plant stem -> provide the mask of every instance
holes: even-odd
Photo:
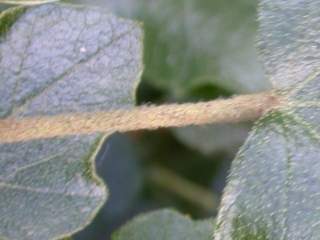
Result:
[[[0,4],[4,4],[21,5],[27,5],[25,6],[32,5],[38,5],[47,3],[56,2],[60,0],[0,0]]]
[[[162,167],[156,166],[158,167],[153,167],[148,169],[148,173],[147,177],[153,184],[165,189],[173,193],[191,203],[199,207],[203,210],[210,212],[216,211],[219,203],[218,197],[211,191],[184,178],[176,174],[170,170]]]
[[[231,123],[255,120],[265,113],[281,104],[280,97],[273,92],[265,92],[263,93],[238,96],[228,99],[217,100],[206,102],[179,104],[173,104],[157,106],[143,106],[134,108],[130,110],[120,110],[101,112],[84,113],[66,114],[62,115],[18,118],[7,118],[0,121],[0,143],[10,143],[35,139],[59,137],[82,134],[105,133],[110,133],[116,131],[122,132],[135,130],[164,128],[173,127],[181,127],[191,125],[198,125],[218,123]]]

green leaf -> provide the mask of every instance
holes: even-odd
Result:
[[[102,111],[114,109],[130,109],[134,102],[134,91],[142,70],[142,31],[137,23],[121,19],[97,9],[52,4],[25,9],[24,13],[18,8],[2,13],[0,21],[16,11],[16,21],[11,23],[10,28],[3,32],[0,39],[0,118],[10,117],[17,118],[29,116],[48,116],[57,114]],[[101,145],[107,135],[93,134],[94,135],[48,139],[0,145],[0,238],[33,240],[54,239],[68,235],[82,228],[89,223],[106,199],[106,188],[95,173],[93,163]]]
[[[254,46],[255,26],[255,1],[242,0],[238,1],[232,1],[220,0],[216,1],[180,0],[176,1],[162,0],[162,1],[143,3],[139,14],[143,11],[145,15],[143,19],[146,23],[146,47],[145,58],[147,63],[145,77],[161,87],[166,87],[175,96],[183,95],[183,92],[200,84],[209,83],[221,86],[231,91],[243,92],[256,91],[267,88],[268,84],[264,80],[261,67],[257,60],[257,54]]]
[[[94,3],[100,3],[123,15],[138,19],[144,22],[146,34],[145,41],[145,68],[144,79],[152,84],[165,90],[175,97],[183,96],[191,89],[203,84],[219,85],[233,92],[254,92],[269,88],[269,83],[265,80],[261,66],[258,61],[257,52],[254,46],[256,29],[256,0],[200,0],[160,0],[156,1],[142,0],[111,0],[107,1],[95,0]],[[80,1],[92,4],[92,1],[82,0]]]
[[[245,144],[241,149],[233,163],[228,185],[225,191],[219,215],[215,240],[233,239],[238,240],[256,239],[269,240],[273,239],[294,240],[306,239],[311,240],[318,239],[320,234],[319,218],[320,214],[320,137],[319,130],[320,118],[320,75],[317,68],[317,53],[314,48],[319,42],[319,2],[303,0],[299,1],[266,1],[262,0],[260,13],[261,25],[262,53],[266,67],[275,87],[287,89],[282,93],[286,102],[282,107],[267,114],[258,122]]]
[[[300,95],[310,84],[317,85],[313,92],[319,92],[319,76],[312,81],[305,84],[299,91],[301,93],[291,93],[291,105],[268,114],[259,121],[245,144],[234,161],[228,185],[225,192],[218,222],[218,228],[215,240],[226,239],[288,239],[292,240],[305,239],[317,239],[320,233],[319,216],[320,167],[319,163],[320,149],[319,125],[320,121],[319,96],[314,98],[310,101],[305,101],[306,94]],[[256,238],[247,238],[253,234]]]
[[[287,88],[303,81],[315,72],[319,72],[320,64],[320,29],[319,25],[320,19],[320,2],[315,0],[296,0],[290,1],[260,0],[260,10],[259,14],[260,22],[259,47],[266,70],[274,87],[281,88]]]
[[[113,235],[112,240],[196,240],[211,240],[212,238],[213,220],[199,221],[193,221],[189,218],[178,213],[172,210],[159,210],[154,212],[143,215],[137,217],[126,225]]]

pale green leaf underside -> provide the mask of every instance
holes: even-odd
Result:
[[[232,239],[237,240],[252,239],[271,240],[275,239],[292,240],[299,240],[303,239],[314,240],[318,239],[320,235],[320,120],[320,75],[311,78],[287,93],[290,103],[286,106],[276,111],[271,112],[258,122],[247,141],[238,154],[233,164],[229,182],[224,195],[218,221],[218,229],[214,240]]]
[[[20,9],[16,22],[7,22],[4,30],[1,24],[0,29],[3,34],[0,39],[0,118],[63,114],[64,113],[88,112],[132,107],[134,100],[134,90],[142,70],[142,32],[140,26],[133,22],[121,19],[97,9],[51,4],[26,9],[23,14]],[[88,224],[98,209],[106,200],[106,192],[104,184],[95,176],[93,162],[101,143],[107,135],[80,136],[32,141],[21,143],[0,145],[0,238],[9,239],[39,240],[56,238],[74,232]],[[17,9],[3,14],[0,19],[5,19],[8,14],[13,14]]]
[[[320,64],[320,1],[316,0],[260,0],[260,6],[259,17],[260,21],[259,36],[259,46],[261,55],[267,72],[274,87],[279,88],[287,88],[303,81],[315,72],[319,72]]]
[[[123,227],[113,235],[112,240],[210,240],[212,237],[212,231],[214,223],[213,220],[197,221],[192,221],[190,218],[172,210],[159,210],[154,212],[139,216]]]

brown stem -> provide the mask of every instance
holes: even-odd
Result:
[[[35,139],[59,137],[81,134],[106,133],[117,131],[121,132],[145,129],[152,129],[174,127],[181,127],[191,125],[199,125],[217,123],[233,123],[254,120],[258,118],[266,112],[280,104],[280,97],[271,92],[263,92],[265,93],[237,96],[229,99],[195,103],[162,105],[160,106],[145,106],[137,107],[131,110],[120,110],[103,112],[83,113],[70,114],[40,117],[27,117],[19,119],[11,118],[0,120],[0,143],[10,143]]]
[[[60,0],[0,0],[0,4],[4,4],[21,5],[38,5],[47,3],[56,2]]]

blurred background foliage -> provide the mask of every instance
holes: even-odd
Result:
[[[68,2],[79,3],[103,7],[121,16],[142,21],[145,29],[145,50],[144,54],[145,70],[137,94],[137,104],[157,104],[173,102],[193,102],[221,98],[237,94],[261,91],[270,87],[263,74],[263,70],[259,62],[255,42],[257,27],[257,0],[86,0],[73,0]],[[189,127],[178,129],[164,129],[156,131],[142,131],[123,134],[115,134],[107,140],[97,159],[97,171],[108,183],[110,198],[93,223],[86,229],[73,238],[78,240],[99,239],[110,239],[111,233],[137,214],[160,208],[173,207],[198,219],[216,215],[231,161],[244,141],[252,123],[233,125],[223,124],[212,126]],[[8,7],[1,5],[0,10]]]

